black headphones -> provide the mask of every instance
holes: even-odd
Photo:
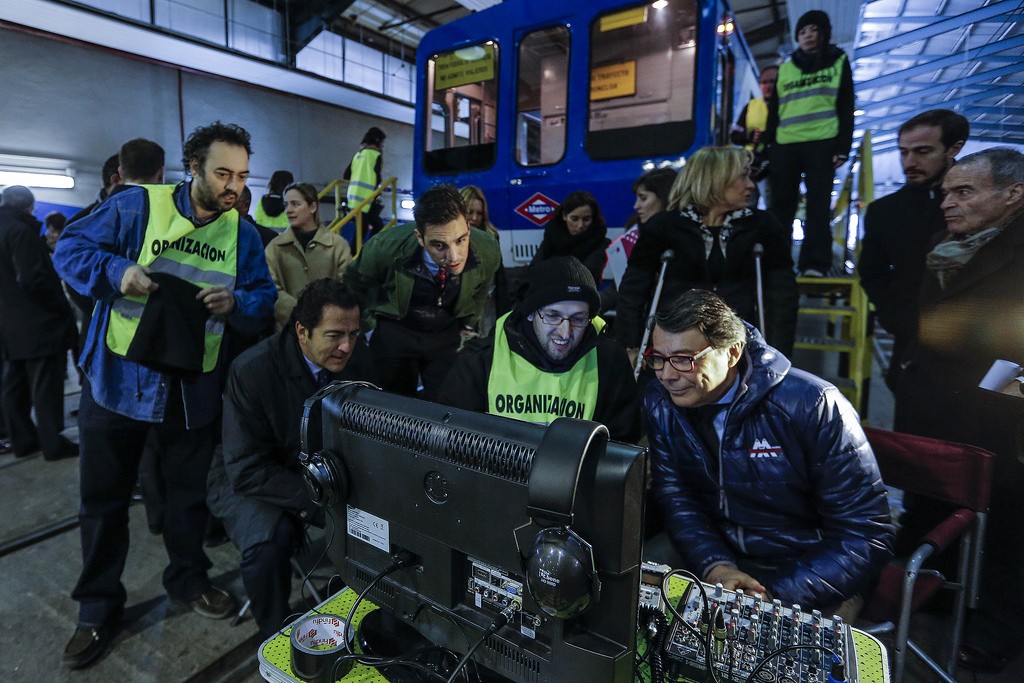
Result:
[[[524,568],[530,594],[544,612],[553,617],[565,619],[580,615],[600,599],[600,582],[596,568],[592,546],[571,528],[578,480],[584,460],[593,447],[603,447],[608,441],[608,428],[596,423],[568,418],[558,418],[549,426],[535,453],[528,483],[529,510],[534,522],[539,525],[552,522],[537,532],[524,558]],[[566,457],[566,453],[576,453],[578,458]]]
[[[340,501],[347,499],[349,491],[349,477],[335,455],[323,449],[322,418],[322,400],[330,394],[341,392],[336,399],[343,402],[352,392],[361,387],[378,388],[367,382],[341,382],[335,381],[320,389],[305,401],[300,428],[301,444],[299,458],[304,483],[311,500],[321,507],[332,507]]]
[[[321,507],[327,508],[332,507],[340,500],[345,500],[348,495],[349,483],[347,474],[340,468],[335,465],[335,458],[327,451],[319,451],[311,455],[301,452],[298,459],[302,467],[303,480],[309,496],[314,503]]]

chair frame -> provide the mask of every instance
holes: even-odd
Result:
[[[995,455],[979,447],[872,428],[865,428],[885,483],[890,486],[950,503],[958,509],[920,539],[920,544],[904,564],[898,616],[895,621],[888,621],[863,629],[872,634],[894,632],[893,683],[902,683],[908,650],[918,657],[946,683],[957,683],[954,677],[967,608],[976,608],[977,602],[993,465]],[[944,667],[909,638],[915,588],[920,575],[931,575],[943,579],[943,587],[956,591],[953,615],[954,621],[949,654]],[[959,544],[956,580],[952,581],[935,571],[922,568],[929,558],[947,549],[954,541]],[[930,471],[925,462],[932,452],[943,459]],[[945,479],[939,469],[945,467]]]

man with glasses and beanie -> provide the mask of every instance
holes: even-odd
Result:
[[[893,528],[880,472],[855,410],[833,385],[795,367],[714,293],[691,289],[655,315],[651,346],[644,354],[645,363],[658,378],[644,389],[643,407],[652,459],[652,487],[677,558],[665,547],[657,558],[657,538],[645,555],[695,572],[703,581],[769,597],[853,620],[891,555]]]
[[[561,416],[594,421],[607,425],[611,439],[634,443],[639,437],[639,394],[624,347],[602,333],[606,323],[596,315],[601,302],[591,273],[576,257],[562,257],[537,263],[529,273],[530,284],[522,301],[509,313],[498,319],[493,336],[473,342],[459,357],[442,390],[440,401],[452,406],[546,424]]]

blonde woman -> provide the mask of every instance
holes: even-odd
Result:
[[[500,239],[499,231],[495,225],[490,221],[487,201],[482,189],[471,185],[461,188],[460,193],[467,207],[467,221],[470,227],[484,230],[496,239]]]
[[[506,276],[503,264],[499,264],[480,323],[479,333],[485,337],[491,334],[497,318],[510,310],[510,306]],[[487,201],[484,192],[478,187],[470,185],[460,189],[460,193],[466,205],[467,211],[466,218],[470,227],[483,230],[500,242],[500,234],[498,228],[490,221]]]
[[[295,183],[287,187],[284,193],[285,211],[290,227],[270,242],[266,248],[266,256],[270,272],[278,291],[278,296],[275,306],[276,329],[280,330],[287,324],[300,292],[309,282],[326,277],[340,279],[345,268],[352,259],[351,249],[347,241],[338,234],[328,231],[320,222],[318,214],[319,205],[316,188],[309,183]]]
[[[666,304],[690,289],[715,290],[746,322],[758,323],[754,245],[763,247],[762,268],[764,283],[766,329],[762,331],[770,344],[786,354],[791,352],[794,339],[798,298],[792,259],[789,233],[770,213],[746,207],[754,186],[749,176],[752,153],[746,149],[729,147],[706,147],[693,154],[679,173],[669,194],[667,210],[652,217],[646,224],[633,250],[619,289],[617,336],[633,355],[637,352],[660,269],[662,254],[669,248],[675,253],[666,270],[661,302]]]

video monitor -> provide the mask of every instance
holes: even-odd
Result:
[[[413,553],[416,566],[393,573],[376,585],[366,597],[396,620],[410,626],[430,642],[463,654],[484,632],[503,608],[515,603],[515,616],[476,650],[472,660],[506,680],[522,683],[575,680],[618,682],[632,681],[640,578],[646,449],[608,441],[606,427],[592,422],[562,418],[546,426],[462,410],[386,393],[360,383],[335,383],[308,400],[303,421],[303,452],[313,498],[325,503],[337,531],[327,552],[346,585],[361,592],[398,552]]]

